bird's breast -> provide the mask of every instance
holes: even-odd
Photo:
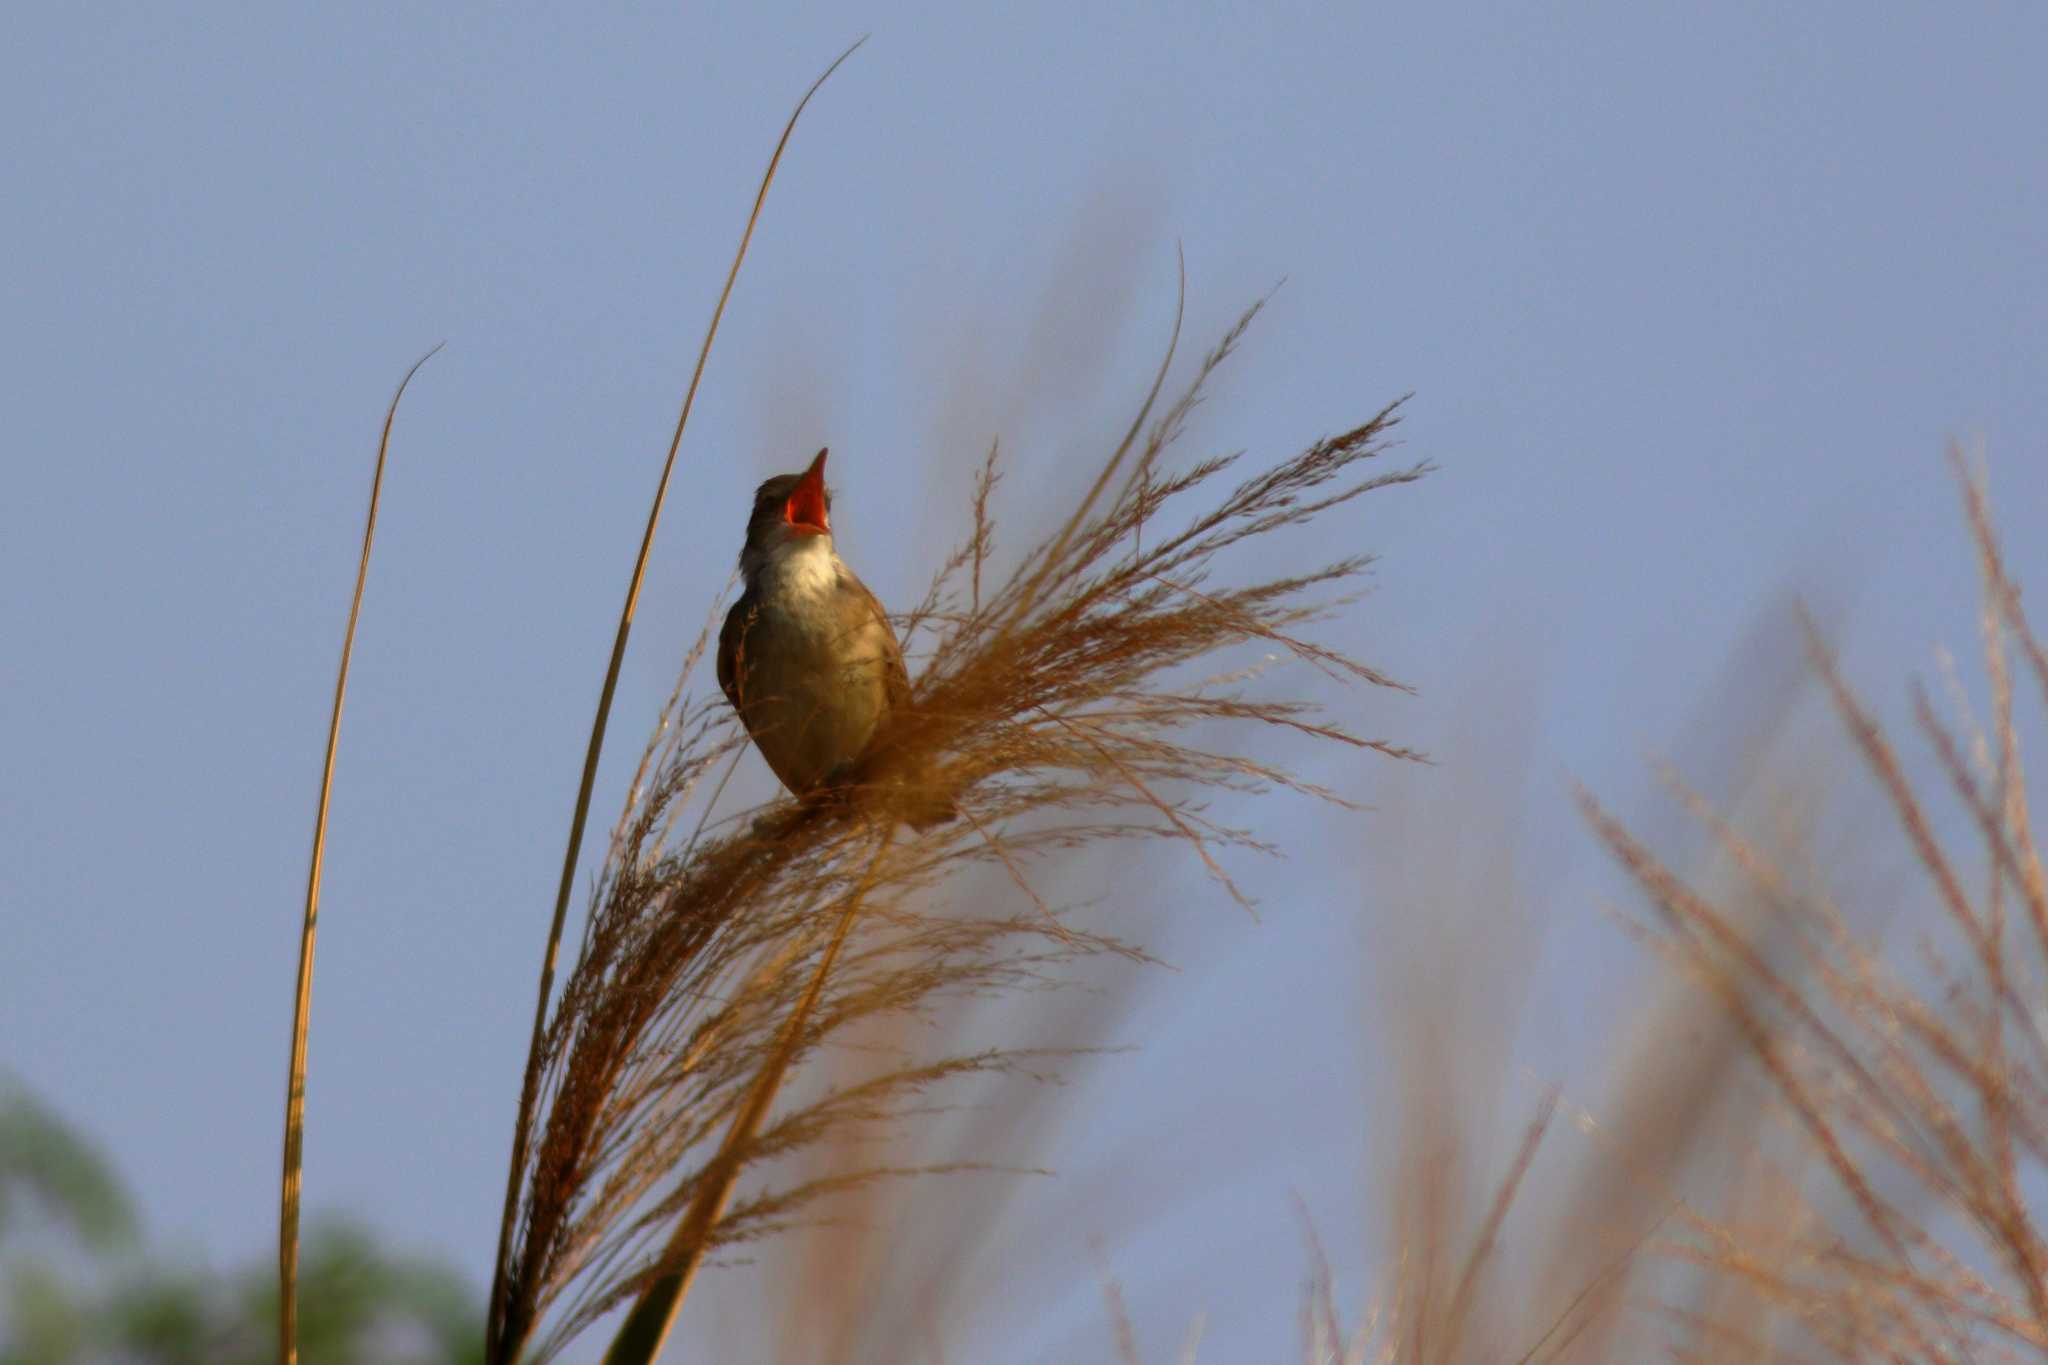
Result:
[[[802,793],[830,779],[860,757],[887,710],[885,672],[896,644],[888,624],[876,616],[863,593],[821,584],[784,583],[769,584],[747,611],[732,662],[740,717],[771,768],[789,789]]]

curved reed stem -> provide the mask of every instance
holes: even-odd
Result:
[[[498,1361],[515,1355],[520,1342],[507,1342],[504,1319],[510,1276],[509,1257],[521,1183],[530,1145],[533,1114],[539,1091],[547,1015],[577,862],[614,694],[653,543],[683,435],[718,328],[783,153],[807,103],[833,72],[867,40],[864,35],[836,58],[812,84],[791,112],[763,175],[744,230],[701,345],[648,516],[602,687],[579,785],[544,958],[509,1167],[486,1329],[486,1360]]]
[[[387,411],[380,438],[356,579],[338,668],[311,852],[299,955],[285,1117],[280,1202],[279,1266],[280,1282],[279,1359],[282,1365],[293,1365],[297,1358],[297,1282],[302,1171],[304,1097],[311,982],[328,814],[353,643],[366,581],[392,428],[400,400],[414,375],[441,347],[439,343],[414,362],[401,381]]]

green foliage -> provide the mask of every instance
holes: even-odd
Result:
[[[0,1246],[16,1235],[30,1200],[46,1215],[68,1229],[90,1251],[104,1255],[133,1245],[137,1225],[128,1197],[110,1166],[91,1145],[17,1085],[0,1083]]]
[[[0,1089],[0,1365],[266,1365],[274,1359],[278,1297],[275,1268],[266,1260],[228,1275],[140,1249],[133,1206],[111,1168],[83,1137],[19,1088]],[[391,1252],[357,1223],[329,1220],[310,1230],[301,1269],[301,1359],[304,1365],[474,1365],[482,1359],[482,1304],[455,1272],[434,1261]],[[24,1217],[32,1203],[42,1220]]]

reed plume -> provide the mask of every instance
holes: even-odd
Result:
[[[1958,720],[1946,720],[1923,689],[1913,691],[1914,718],[1940,778],[1920,781],[1810,620],[1804,625],[1810,665],[1891,820],[1897,838],[1856,847],[1854,864],[1829,866],[1810,847],[1811,818],[1767,838],[1730,820],[1674,774],[1668,783],[1732,873],[1718,890],[1687,881],[1589,795],[1579,798],[1589,822],[1656,911],[1648,938],[1712,1000],[1761,1074],[1785,1131],[1760,1153],[1752,1184],[1771,1187],[1770,1199],[1732,1199],[1729,1211],[1681,1204],[1661,1251],[1720,1288],[1691,1306],[1664,1298],[1647,1304],[1671,1329],[1668,1348],[1690,1359],[2009,1360],[2048,1352],[2048,1246],[2036,1202],[2048,1152],[2048,893],[2020,759],[2020,700],[2029,689],[2048,708],[2048,654],[2027,619],[1993,527],[1983,482],[1954,456],[1984,593],[1979,621],[1989,720],[1973,716],[1960,683],[1953,689]],[[1868,871],[1896,849],[1919,875],[1891,886],[1917,939],[1917,960],[1883,952],[1870,934],[1870,909],[1840,895],[1843,874]]]
[[[1486,1187],[1472,1153],[1494,1125],[1462,1106],[1499,1088],[1502,1037],[1447,1054],[1427,1005],[1404,1009],[1390,1267],[1361,1313],[1347,1323],[1335,1281],[1312,1234],[1299,1357],[1313,1365],[1420,1365],[1458,1361],[1917,1362],[2040,1360],[2048,1351],[2048,1247],[2040,1206],[2048,1149],[2048,891],[2020,755],[2022,732],[2048,716],[2048,651],[2025,614],[1980,477],[1953,457],[1983,592],[1977,623],[1986,703],[1974,706],[1952,668],[1947,708],[1916,687],[1911,712],[1930,765],[1923,776],[1855,689],[1812,618],[1798,618],[1814,697],[1869,781],[1843,783],[1804,736],[1796,691],[1764,696],[1756,743],[1716,735],[1735,794],[1715,801],[1667,764],[1659,771],[1700,847],[1668,854],[1586,790],[1576,799],[1596,838],[1634,883],[1650,915],[1624,923],[1670,969],[1665,1006],[1633,1017],[1612,1089],[1591,1109],[1547,1094]],[[1543,1130],[1557,1112],[1586,1138],[1575,1178],[1556,1178],[1560,1141]],[[1466,983],[1477,968],[1469,953],[1414,978]],[[1458,863],[1499,856],[1482,832]],[[1527,1252],[1515,1276],[1496,1252],[1516,1243]],[[1435,1006],[1470,1013],[1439,991]]]
[[[701,701],[691,687],[706,638],[700,635],[643,756],[594,892],[578,956],[544,1030],[535,1136],[515,1178],[521,1190],[517,1232],[494,1291],[493,1362],[547,1358],[599,1318],[718,1251],[779,1228],[823,1196],[907,1172],[886,1162],[829,1179],[749,1189],[693,1235],[677,1234],[718,1183],[832,1139],[902,1121],[948,1078],[1037,1068],[1044,1057],[1001,1046],[890,1066],[772,1111],[752,1130],[734,1120],[761,1098],[760,1083],[856,1025],[927,1016],[965,998],[1055,986],[1080,958],[1145,951],[1110,932],[1084,929],[1032,891],[1032,868],[1077,849],[1116,841],[1158,839],[1187,847],[1228,894],[1238,895],[1220,855],[1267,844],[1211,815],[1208,798],[1283,786],[1342,801],[1252,753],[1271,730],[1399,758],[1419,756],[1391,741],[1359,736],[1302,701],[1259,695],[1235,655],[1245,646],[1356,684],[1399,689],[1394,679],[1306,636],[1371,562],[1364,554],[1293,572],[1231,573],[1229,551],[1255,541],[1261,567],[1273,564],[1281,533],[1426,473],[1426,464],[1382,467],[1399,404],[1226,487],[1236,455],[1174,465],[1167,457],[1210,376],[1240,340],[1256,306],[1207,354],[1180,396],[1160,407],[1165,365],[1127,433],[1059,529],[984,592],[996,554],[993,507],[1000,463],[991,449],[972,495],[972,530],[901,624],[912,652],[928,651],[909,706],[892,716],[856,781],[834,801],[782,801],[712,822],[721,769],[744,741],[722,701]],[[1008,903],[948,901],[958,876],[976,867],[998,871],[1015,893]],[[941,803],[957,808],[958,821],[918,835],[897,826]],[[1227,750],[1209,743],[1220,730],[1239,737]]]

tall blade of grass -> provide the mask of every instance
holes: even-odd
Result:
[[[546,947],[509,1167],[486,1331],[486,1360],[497,1361],[508,1344],[503,1339],[503,1316],[510,1286],[509,1261],[520,1187],[531,1141],[532,1118],[541,1079],[545,1025],[575,871],[616,685],[678,450],[719,325],[783,154],[804,109],[823,83],[867,40],[865,34],[845,50],[813,82],[792,111],[768,163],[700,349],[652,502],[599,698],[580,782]]]
[[[350,662],[372,548],[392,429],[401,399],[416,371],[442,347],[438,344],[416,360],[401,381],[386,413],[376,459],[358,567],[336,680],[310,860],[299,956],[285,1118],[280,1203],[279,1271],[280,1275],[279,1359],[283,1365],[293,1365],[297,1358],[297,1283],[302,1172],[303,1118],[311,981],[327,823]]]
[[[803,996],[785,1023],[775,1046],[728,1131],[706,1179],[673,1234],[660,1262],[665,1267],[640,1295],[607,1352],[603,1365],[652,1365],[662,1349],[727,1204],[740,1169],[740,1150],[753,1138],[779,1090],[858,911],[872,887],[894,833],[891,825],[881,834],[864,880],[849,898]]]

